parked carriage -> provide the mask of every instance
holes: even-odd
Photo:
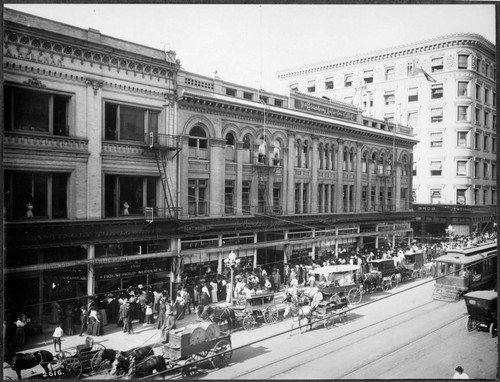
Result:
[[[363,289],[359,274],[360,268],[359,266],[351,265],[334,265],[314,269],[313,272],[316,283],[315,284],[323,295],[323,299],[332,302],[341,303],[345,298],[349,304],[356,305],[362,301]]]
[[[236,314],[237,320],[241,322],[245,330],[252,330],[258,323],[262,319],[267,324],[275,323],[278,319],[279,315],[279,311],[275,299],[275,293],[258,293],[249,298],[241,298],[235,301],[233,308]]]
[[[86,337],[85,344],[77,345],[74,355],[67,351],[63,351],[57,354],[55,357],[61,361],[61,366],[65,371],[66,378],[78,379],[83,376],[88,376],[98,371],[94,362],[93,361],[95,355],[106,347],[99,343],[95,343],[91,337]]]
[[[469,316],[467,326],[468,331],[481,330],[489,331],[490,335],[493,337],[497,335],[497,301],[498,293],[495,291],[473,291],[475,292],[470,292],[464,295],[466,305]]]
[[[405,256],[405,264],[404,266],[408,269],[412,271],[411,277],[412,279],[421,278],[425,278],[430,273],[425,265],[426,255],[423,251],[416,251],[418,252],[406,253]]]
[[[393,259],[379,259],[377,260],[373,260],[368,263],[370,271],[362,275],[363,281],[362,281],[366,292],[370,291],[372,292],[378,289],[386,290],[397,287],[401,278],[401,270],[396,267]]]

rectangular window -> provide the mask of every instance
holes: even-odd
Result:
[[[481,100],[481,86],[478,84],[476,84],[475,89],[475,96],[477,100]]]
[[[490,102],[490,90],[486,88],[484,90],[484,102],[485,104],[489,104]]]
[[[364,73],[363,77],[365,84],[372,83],[373,83],[373,70],[365,70]]]
[[[475,149],[479,149],[480,145],[480,133],[476,132],[474,135],[474,147]]]
[[[486,134],[483,138],[483,150],[485,151],[489,151],[489,136],[487,135]]]
[[[439,189],[434,189],[432,190],[431,191],[431,204],[440,204],[441,202],[441,190]]]
[[[249,92],[244,92],[243,94],[243,98],[249,100],[253,100],[253,94]]]
[[[484,72],[486,77],[490,76],[489,75],[490,70],[488,69],[490,69],[490,65],[486,63],[485,64],[485,70]]]
[[[457,176],[466,176],[467,174],[467,161],[457,161]]]
[[[385,92],[384,97],[385,105],[393,105],[395,102],[395,95],[394,91],[387,91],[389,92]]]
[[[441,72],[443,71],[443,58],[441,57],[439,58],[433,58],[431,64],[431,71],[432,73]]]
[[[236,89],[228,88],[226,88],[226,95],[231,96],[236,96]]]
[[[434,132],[436,133],[431,133],[430,138],[430,146],[433,147],[442,147],[443,141],[443,133],[441,132]]]
[[[250,188],[251,182],[249,181],[244,181],[246,180],[242,181],[242,209],[243,214],[249,214],[251,213],[250,200],[250,194],[251,186]]]
[[[266,104],[268,104],[269,98],[266,96],[261,96],[263,95],[259,96],[259,102]]]
[[[235,204],[234,192],[235,188],[234,185],[234,181],[227,181],[226,179],[225,184],[225,202],[224,200],[225,214],[228,215],[234,215],[235,213],[235,209],[234,202]]]
[[[418,101],[418,88],[416,87],[414,88],[409,88],[408,91],[408,102],[414,102]]]
[[[385,69],[385,79],[388,80],[393,80],[395,77],[395,69],[394,67],[390,67]]]
[[[484,126],[488,128],[489,128],[490,124],[489,123],[490,118],[490,114],[489,112],[485,110],[484,113]]]
[[[456,203],[460,205],[465,205],[466,203],[466,189],[457,189],[457,196]]]
[[[283,101],[278,99],[275,99],[274,102],[275,106],[280,107],[284,106],[283,105]]]
[[[481,65],[481,60],[482,59],[478,58],[476,60],[476,69],[478,73],[480,73]]]
[[[158,178],[152,177],[130,176],[106,174],[104,181],[104,210],[105,217],[115,217],[133,215],[139,216],[144,214],[144,207],[157,207],[157,200],[156,193]]]
[[[467,121],[469,120],[468,115],[468,106],[458,106],[457,109],[457,120],[460,121]]]
[[[344,82],[344,86],[346,87],[350,87],[352,86],[353,76],[352,74],[347,74],[346,76],[345,74]]]
[[[438,123],[443,121],[443,108],[433,108],[435,109],[431,109],[431,123]]]
[[[474,176],[475,178],[479,178],[480,176],[480,163],[479,161],[475,161],[474,164]]]
[[[106,140],[127,140],[144,142],[146,132],[153,132],[157,129],[159,112],[155,110],[150,110],[143,108],[106,102],[105,105],[104,127]]]
[[[414,111],[416,112],[408,112],[407,119],[407,125],[410,127],[415,127],[418,123],[418,112]]]
[[[443,97],[443,84],[437,84],[431,86],[431,99],[439,99]]]
[[[430,175],[433,176],[441,176],[442,174],[442,162],[440,161],[431,161],[430,166],[431,172],[430,170]]]
[[[497,179],[496,168],[496,164],[494,163],[492,163],[492,179],[495,180]]]
[[[316,88],[315,87],[315,81],[313,80],[309,81],[308,82],[307,87],[307,91],[310,92],[315,92]]]
[[[414,75],[415,74],[414,71],[413,61],[411,61],[407,63],[407,77],[410,77]]]
[[[467,138],[468,132],[463,131],[459,131],[458,133],[457,131],[457,146],[460,147],[467,147]]]
[[[468,82],[464,81],[459,81],[458,84],[458,96],[468,96]]]
[[[273,186],[273,212],[276,213],[280,211],[281,211],[281,183],[274,183]]]
[[[492,152],[494,153],[498,152],[497,151],[496,145],[497,146],[496,142],[496,138],[494,137],[492,137]],[[496,126],[495,124],[494,126]]]
[[[476,107],[475,110],[475,120],[474,118],[475,124],[479,125],[480,124],[480,120],[481,110],[479,107]]]
[[[483,190],[483,205],[489,204],[488,203],[488,190]]]
[[[206,216],[208,212],[207,197],[207,183],[208,183],[206,179],[188,179],[188,212],[189,216]]]
[[[19,88],[6,86],[4,95],[5,127],[5,131],[14,131],[18,130],[39,133],[45,133],[63,136],[67,136],[69,131],[69,117],[68,113],[70,97],[63,95],[36,90]]]
[[[62,173],[25,172],[5,171],[5,179],[4,186],[5,198],[4,215],[7,220],[24,219],[34,219],[39,218],[50,219],[67,218],[68,182],[70,174]]]
[[[334,79],[333,77],[329,77],[325,79],[325,90],[329,90],[334,89]]]
[[[492,106],[495,107],[496,107],[496,94],[495,92],[491,93],[493,94],[492,101]]]
[[[485,179],[489,179],[489,164],[485,162],[484,164],[483,162],[483,178]]]
[[[468,69],[468,63],[469,55],[459,54],[458,57],[458,69]]]

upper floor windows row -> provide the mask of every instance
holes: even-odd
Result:
[[[71,97],[64,94],[40,90],[35,90],[28,88],[6,86],[4,98],[5,122],[5,131],[27,131],[65,136],[69,135],[69,105]]]

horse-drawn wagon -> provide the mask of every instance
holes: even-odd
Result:
[[[397,286],[401,277],[401,271],[395,267],[394,259],[380,259],[369,261],[368,264],[370,271],[362,275],[364,290],[367,292],[372,292],[378,289],[387,290]]]
[[[44,369],[43,374],[36,374],[30,377],[38,378],[63,379],[77,379],[83,376],[89,376],[97,371],[95,363],[93,362],[94,356],[106,348],[101,344],[97,343],[90,337],[86,337],[85,341],[82,345],[77,345],[75,354],[65,351],[61,351],[54,356],[48,351],[43,350],[32,353],[17,353],[11,361],[11,368],[16,371],[19,379],[21,379],[20,371],[24,369],[29,369],[39,365]]]
[[[327,266],[314,269],[313,272],[315,280],[315,284],[323,295],[323,299],[332,302],[340,303],[345,300],[352,305],[357,305],[362,301],[363,287],[359,279],[359,266],[353,265],[335,265],[331,266]]]
[[[415,252],[409,252],[404,254],[405,258],[404,262],[397,267],[400,272],[400,276],[402,283],[408,279],[425,278],[429,273],[429,271],[425,265],[425,260],[426,254],[422,251]]]
[[[113,362],[110,373],[111,377],[132,379],[148,377],[154,374],[163,374],[180,370],[182,377],[191,377],[198,373],[199,369],[211,367],[221,368],[228,365],[232,357],[231,337],[229,333],[221,332],[219,326],[213,322],[206,321],[188,325],[184,328],[170,331],[167,342],[162,346],[154,348],[146,346],[118,354]]]
[[[236,314],[237,320],[241,322],[245,330],[252,330],[257,324],[259,319],[262,318],[265,323],[270,324],[274,323],[278,320],[279,312],[275,299],[275,293],[257,293],[249,298],[243,298],[236,300],[233,308]]]

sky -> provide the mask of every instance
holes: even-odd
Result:
[[[478,33],[495,44],[495,4],[474,4],[410,5],[378,5],[332,4],[328,5],[246,4],[210,5],[196,4],[8,4],[6,7],[83,28],[98,29],[102,34],[163,50],[175,50],[184,70],[213,78],[215,71],[222,80],[284,94],[286,85],[276,77],[278,71],[309,64],[346,57],[456,33]]]

